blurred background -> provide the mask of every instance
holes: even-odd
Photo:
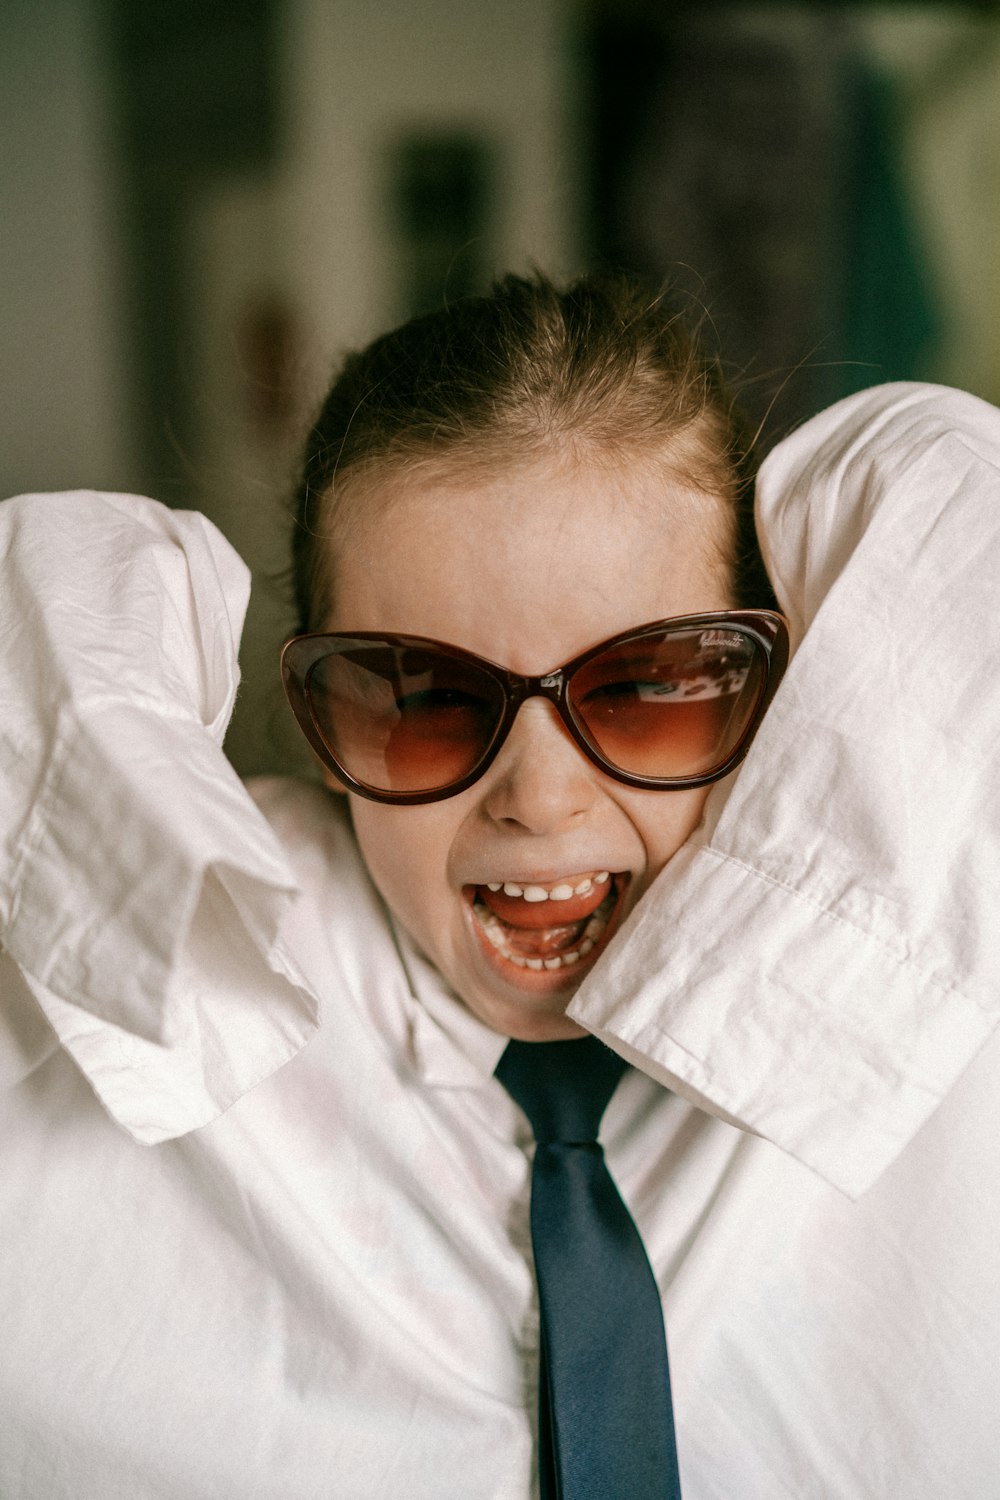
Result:
[[[991,4],[659,4],[606,0],[158,0],[4,0],[0,13],[2,435],[0,493],[81,487],[131,490],[208,512],[253,567],[256,585],[244,645],[244,684],[227,747],[241,772],[283,768],[297,755],[296,732],[275,694],[275,653],[291,619],[282,578],[288,528],[284,510],[301,435],[338,355],[398,320],[534,264],[558,276],[611,264],[673,279],[702,310],[768,441],[839,396],[885,379],[924,378],[962,386],[1000,405],[1000,20]]]

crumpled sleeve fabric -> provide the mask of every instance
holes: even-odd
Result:
[[[278,843],[220,748],[238,684],[237,649],[250,587],[246,567],[210,521],[138,496],[82,492],[23,496],[0,504],[0,948],[0,1082],[15,1083],[58,1044],[70,1053],[113,1118],[138,1140],[154,1143],[205,1124],[297,1052],[317,1025],[316,1003],[279,939],[279,925],[296,885]]]
[[[777,447],[764,464],[758,483],[758,530],[781,606],[790,621],[795,655],[748,758],[735,778],[713,790],[702,825],[664,870],[597,971],[581,987],[570,1013],[676,1091],[781,1146],[852,1197],[862,1193],[899,1154],[953,1086],[1000,1019],[1000,755],[1000,411],[958,391],[909,383],[884,386],[853,396],[807,423]]]

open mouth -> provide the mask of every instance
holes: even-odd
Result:
[[[471,907],[475,925],[486,944],[491,958],[516,981],[508,966],[523,972],[547,973],[565,980],[578,977],[581,966],[589,967],[597,958],[613,932],[628,877],[605,871],[566,877],[547,884],[508,882],[471,887]]]

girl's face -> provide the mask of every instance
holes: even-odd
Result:
[[[540,461],[471,480],[456,469],[373,481],[336,561],[335,610],[326,628],[417,635],[452,643],[524,674],[544,674],[609,636],[662,617],[732,607],[723,549],[724,509],[655,475],[597,465]],[[500,754],[477,783],[447,800],[416,806],[388,806],[350,796],[355,828],[368,868],[390,909],[470,1010],[497,1032],[528,1041],[574,1036],[580,1029],[564,1015],[567,1003],[620,924],[699,820],[708,790],[656,791],[631,788],[610,778],[581,754],[548,702],[537,697],[523,704]]]

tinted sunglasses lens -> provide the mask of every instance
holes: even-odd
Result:
[[[504,700],[499,683],[472,664],[430,651],[378,643],[359,643],[320,658],[308,673],[304,688],[313,720],[337,761],[350,776],[372,790],[403,794],[438,790],[464,779],[475,767],[491,743],[502,715]]]
[[[585,736],[608,762],[630,774],[657,779],[684,778],[709,774],[725,764],[741,743],[753,719],[766,683],[767,665],[764,649],[751,634],[729,627],[686,627],[633,638],[591,659],[574,673],[569,692],[572,711]]]

